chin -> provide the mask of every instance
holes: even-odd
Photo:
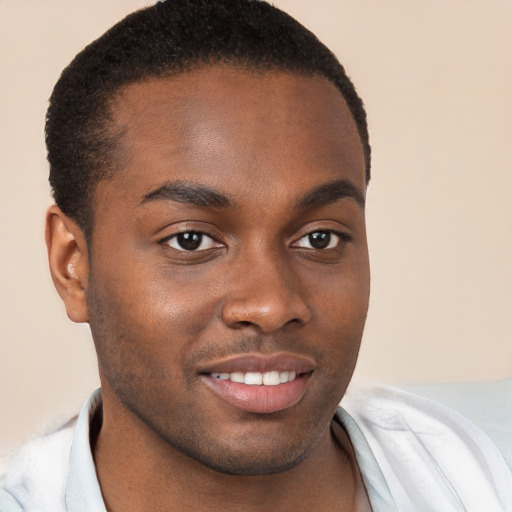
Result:
[[[300,454],[292,453],[288,450],[283,450],[283,453],[276,453],[274,449],[271,454],[255,453],[249,453],[245,450],[238,453],[225,453],[220,454],[206,453],[198,453],[181,451],[187,456],[194,460],[203,466],[222,474],[238,476],[260,476],[281,473],[291,470],[302,462],[309,454],[311,450],[303,451]]]

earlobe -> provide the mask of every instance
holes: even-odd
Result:
[[[89,269],[87,247],[87,243],[82,230],[74,221],[63,213],[57,206],[53,205],[48,209],[46,217],[46,228],[45,235],[51,276],[57,290],[65,305],[68,317],[75,322],[88,322],[87,295]]]

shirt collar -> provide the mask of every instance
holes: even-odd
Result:
[[[363,433],[355,421],[344,408],[338,406],[334,418],[345,430],[350,440],[363,482],[367,492],[371,507],[373,512],[399,512],[397,507],[381,469]]]
[[[85,403],[78,417],[71,448],[69,468],[65,492],[65,499],[68,512],[107,512],[102,496],[93,459],[90,442],[90,426],[95,414],[99,411],[102,405],[101,389],[98,388],[93,392]]]
[[[91,426],[94,416],[100,412],[102,405],[101,389],[97,388],[90,396],[82,408],[77,420],[71,449],[68,474],[65,492],[65,499],[68,512],[107,512],[102,496],[91,449],[90,438]],[[346,431],[352,444],[361,475],[368,494],[373,512],[395,512],[397,509],[381,470],[362,431],[352,417],[342,408],[338,407],[334,418]]]

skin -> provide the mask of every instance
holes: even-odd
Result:
[[[52,276],[72,320],[90,323],[96,347],[104,400],[102,426],[94,447],[98,476],[109,511],[162,510],[364,510],[367,502],[347,436],[339,426],[335,434],[330,421],[354,371],[368,306],[369,273],[364,210],[365,185],[363,152],[355,124],[339,91],[324,78],[299,76],[278,72],[250,73],[227,67],[208,67],[175,77],[134,84],[119,93],[113,106],[113,129],[120,134],[118,169],[113,178],[99,184],[94,200],[94,225],[89,242],[75,223],[53,205],[47,215],[47,239]],[[225,402],[206,384],[201,370],[213,362],[242,354],[277,354],[293,354],[313,362],[307,388],[297,404],[267,415],[244,411]],[[183,188],[200,185],[222,195],[230,204],[199,206],[194,198],[158,193],[162,186],[178,183]],[[186,251],[179,246],[178,232],[205,232],[200,250]],[[329,247],[313,248],[309,233],[328,233]],[[317,193],[323,187],[329,194]]]

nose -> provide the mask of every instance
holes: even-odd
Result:
[[[231,288],[223,304],[222,315],[224,323],[231,328],[239,329],[251,326],[266,334],[271,333],[292,325],[299,326],[304,325],[310,321],[311,313],[301,290],[300,280],[278,257],[270,255],[264,259],[260,257],[255,261],[247,257],[241,265],[235,265],[231,279]]]

